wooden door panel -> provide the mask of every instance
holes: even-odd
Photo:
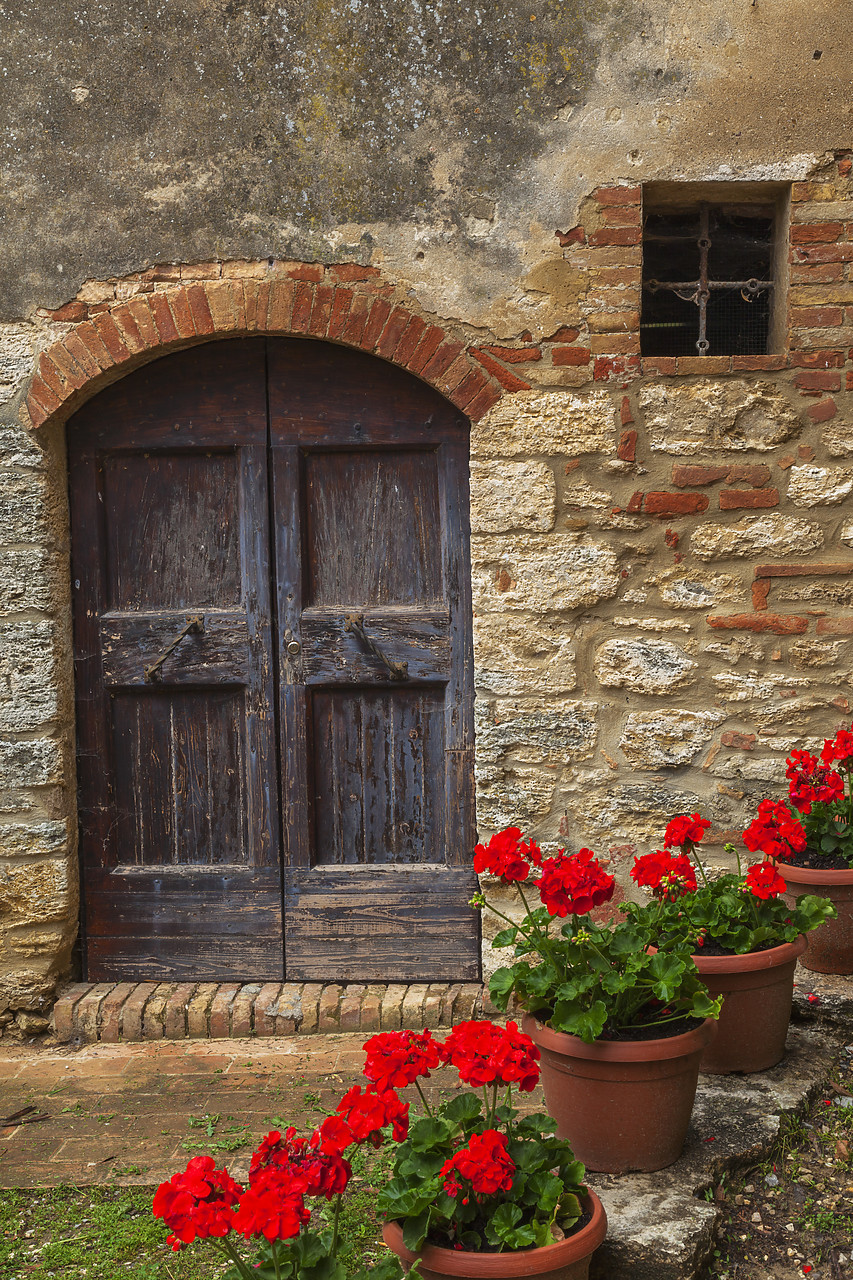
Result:
[[[388,668],[353,630],[346,630],[346,612],[339,610],[305,609],[301,617],[302,665],[305,684],[325,686],[331,683],[388,684]],[[450,619],[446,610],[425,610],[417,612],[375,608],[362,613],[363,628],[385,657],[397,665],[407,663],[409,679],[447,682],[450,670]]]
[[[450,981],[477,981],[480,974],[479,931],[471,926],[474,913],[467,903],[475,890],[470,873],[441,866],[432,866],[428,872],[418,868],[318,868],[310,879],[302,873],[285,870],[285,915],[287,922],[287,963],[305,981],[326,981],[332,973],[338,981],[388,982],[390,976],[401,982]]]
[[[443,599],[437,456],[435,450],[347,451],[308,454],[305,459],[305,540],[308,570],[304,607],[337,605],[342,602],[355,606],[414,605],[425,607]]]
[[[444,772],[444,691],[420,687],[398,692],[387,689],[353,694],[344,690],[317,691],[312,698],[316,827],[314,864],[445,863],[443,798],[432,782]]]
[[[283,968],[270,589],[264,342],[236,341],[164,358],[125,379],[85,406],[69,423],[78,698],[80,809],[88,974],[92,979],[135,977],[282,977]],[[197,615],[204,631],[187,633],[153,674],[145,671]],[[208,895],[202,910],[192,885]]]

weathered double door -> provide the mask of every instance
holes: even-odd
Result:
[[[161,358],[92,399],[69,423],[80,827],[86,967],[89,978],[380,980],[472,979],[478,975],[478,919],[472,910],[473,754],[466,420],[423,382],[374,358],[307,339],[247,339],[213,343]]]

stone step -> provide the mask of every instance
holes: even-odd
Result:
[[[77,1043],[193,1039],[218,1039],[284,1036],[309,1033],[372,1032],[406,1027],[415,1029],[447,1027],[471,1019],[500,1016],[482,984],[426,984],[220,983],[210,982],[188,983],[123,982],[119,983],[72,983],[61,991],[51,1014],[51,1028],[58,1041]]]

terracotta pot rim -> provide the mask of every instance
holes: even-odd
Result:
[[[715,956],[699,953],[692,955],[700,974],[726,974],[734,972],[747,972],[764,970],[780,967],[793,961],[805,951],[807,944],[806,934],[800,934],[793,942],[780,944],[762,951],[756,951],[728,956]]]
[[[822,870],[813,868],[792,866],[780,861],[776,863],[777,870],[786,882],[831,886],[832,884],[853,885],[853,868]]]
[[[615,1041],[596,1040],[591,1045],[573,1035],[556,1031],[537,1021],[533,1015],[524,1013],[522,1023],[523,1029],[542,1047],[566,1056],[606,1062],[649,1062],[685,1057],[695,1052],[702,1052],[717,1033],[717,1019],[708,1017],[697,1027],[678,1035],[653,1040]]]
[[[532,1276],[566,1266],[593,1253],[605,1238],[607,1227],[606,1214],[600,1198],[588,1187],[581,1203],[591,1209],[592,1217],[579,1231],[553,1244],[525,1250],[499,1253],[481,1253],[448,1249],[426,1244],[418,1254],[411,1253],[402,1242],[402,1226],[395,1220],[383,1223],[382,1234],[386,1244],[406,1262],[420,1261],[424,1268],[450,1276],[502,1277],[517,1277]]]

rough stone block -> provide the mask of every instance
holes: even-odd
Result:
[[[270,1010],[275,1026],[274,1034],[277,1036],[294,1034],[301,1030],[306,1030],[309,1023],[316,1030],[317,1010],[321,988],[320,984],[301,984],[287,983],[282,986],[281,991],[275,1003]]]
[[[620,583],[618,559],[612,548],[582,535],[570,533],[555,533],[551,535],[507,535],[503,537],[476,537],[472,539],[472,584],[476,609],[492,611],[520,608],[540,612],[565,610],[587,607],[615,596]]]
[[[504,397],[472,428],[471,457],[487,459],[535,454],[575,456],[594,453],[614,454],[619,420],[615,405],[606,391],[597,391],[585,396],[564,392],[538,392],[532,391]]]
[[[638,400],[645,417],[650,447],[653,451],[681,455],[695,453],[707,448],[743,451],[748,450],[767,451],[795,436],[800,428],[799,416],[784,396],[770,383],[734,379],[726,381],[704,381],[697,383],[646,386],[639,391]]]
[[[727,712],[714,710],[696,711],[676,709],[669,710],[633,712],[627,717],[618,746],[633,767],[640,770],[651,770],[683,766],[692,763],[698,753],[710,742],[715,730],[727,717]]]
[[[32,622],[10,622],[0,625],[0,733],[23,732],[39,729],[57,716],[59,678],[54,626],[46,621]]]
[[[474,643],[476,682],[478,687],[500,695],[545,694],[550,695],[568,692],[575,688],[577,681],[575,662],[576,652],[572,636],[568,634],[563,619],[543,617],[531,614],[502,615],[496,612],[474,616]]]
[[[301,1031],[307,1034],[318,1030],[320,998],[322,993],[322,984],[316,983],[308,983],[303,987],[301,995],[301,1014],[302,1018]]]
[[[816,524],[799,518],[774,513],[755,517],[746,517],[733,524],[718,524],[710,522],[699,527],[691,534],[691,551],[703,561],[721,558],[754,556],[769,552],[775,555],[803,554],[821,547],[824,541],[823,530]]]
[[[39,470],[45,467],[45,444],[27,430],[18,421],[0,422],[0,466],[11,468]]]
[[[556,484],[552,468],[541,462],[472,462],[470,470],[471,488],[471,530],[478,533],[497,533],[515,529],[534,531],[548,531],[554,527],[556,516]]]
[[[440,1017],[445,988],[445,984],[430,984],[423,1002],[423,1013],[424,1027],[432,1030],[437,1029],[440,1024]]]
[[[34,326],[14,323],[1,323],[0,328],[0,404],[8,402],[17,392],[32,372],[38,333]]]
[[[644,639],[608,640],[595,652],[594,665],[596,677],[601,685],[608,688],[625,688],[641,693],[662,695],[695,684],[698,663],[675,644],[667,641]]]
[[[72,889],[66,859],[48,860],[34,860],[18,865],[0,867],[0,911],[7,926],[28,924],[37,926],[47,921],[65,921],[73,916],[76,906],[76,883]]]
[[[12,787],[39,787],[60,782],[62,778],[62,744],[54,739],[35,739],[22,741],[0,740],[0,789]],[[0,837],[0,848],[4,847]],[[61,843],[54,848],[61,848]],[[56,827],[63,826],[57,822]]]
[[[807,466],[793,466],[789,472],[788,499],[797,506],[808,507],[836,505],[844,501],[853,490],[853,468]]]

